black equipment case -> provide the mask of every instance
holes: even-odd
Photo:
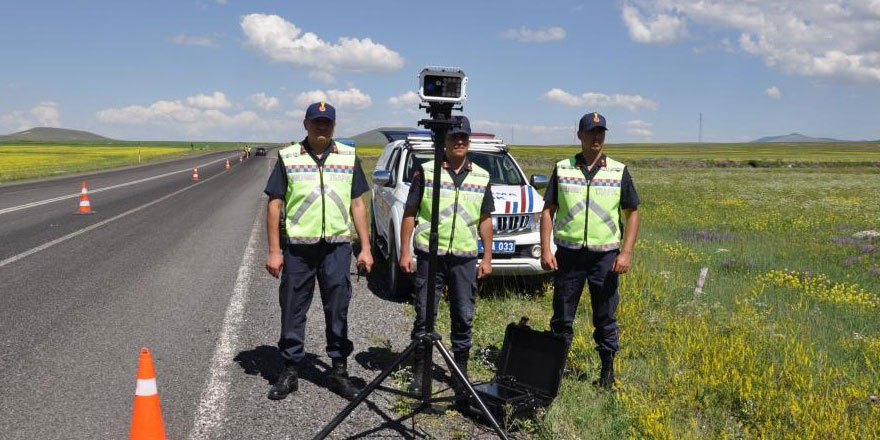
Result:
[[[503,425],[509,425],[514,419],[533,417],[538,409],[548,407],[558,393],[566,361],[568,347],[563,337],[547,331],[543,332],[537,331],[528,326],[528,318],[523,317],[519,324],[510,323],[507,327],[495,378],[490,382],[474,384],[474,389],[496,419]],[[481,414],[477,404],[471,399],[470,410],[477,414]]]

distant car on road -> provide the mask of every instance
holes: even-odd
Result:
[[[549,176],[537,174],[527,179],[503,142],[489,133],[472,133],[468,158],[489,172],[495,207],[492,217],[494,234],[493,245],[492,276],[525,276],[537,280],[547,273],[540,265],[539,221],[544,202],[536,189],[548,185]],[[389,289],[396,298],[406,298],[412,294],[412,287],[407,277],[398,269],[400,224],[413,173],[421,164],[433,158],[433,146],[430,132],[414,132],[402,137],[396,131],[380,156],[373,174],[371,234],[372,248],[381,257],[387,260]],[[482,256],[482,242],[478,241],[479,252]]]
[[[256,147],[255,152],[255,156],[266,156],[267,154],[267,148],[263,147]]]

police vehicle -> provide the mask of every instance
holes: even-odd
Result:
[[[536,189],[546,186],[549,179],[546,175],[536,174],[527,179],[503,141],[488,133],[472,133],[468,156],[471,161],[489,172],[495,210],[492,215],[493,231],[493,245],[492,276],[539,276],[546,273],[540,265],[540,217],[543,206],[542,198]],[[377,162],[376,168],[372,175],[371,244],[376,254],[387,261],[389,287],[392,295],[399,298],[411,296],[412,286],[409,278],[398,269],[400,228],[405,204],[413,174],[422,163],[433,159],[433,143],[429,132],[411,132],[402,139],[394,140],[387,144]],[[482,241],[477,240],[481,257],[483,248]]]

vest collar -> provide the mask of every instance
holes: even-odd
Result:
[[[576,162],[576,166],[586,168],[589,164],[586,163],[585,158],[582,152],[576,154],[575,157]],[[605,153],[601,153],[597,164],[599,168],[603,168],[607,167],[606,157]]]
[[[305,154],[308,152],[316,155],[311,147],[308,142],[308,138],[306,136],[300,144],[301,148],[300,150],[300,154]],[[329,148],[324,152],[338,153],[339,151],[337,146],[335,142],[331,138]]]
[[[471,172],[473,169],[471,161],[466,157],[464,163],[463,170],[468,170],[466,171]],[[450,165],[448,161],[446,156],[444,155],[442,159],[441,164],[442,168],[447,169],[445,170],[450,170]]]

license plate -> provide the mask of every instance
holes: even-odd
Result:
[[[496,254],[511,254],[515,253],[515,241],[507,240],[502,241],[493,241],[492,246],[492,252]],[[483,242],[478,240],[478,252],[483,253],[484,249]]]

